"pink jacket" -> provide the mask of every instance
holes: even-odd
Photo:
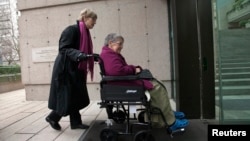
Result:
[[[104,63],[104,67],[106,75],[109,76],[119,76],[130,75],[134,75],[135,73],[135,68],[140,66],[129,65],[127,64],[125,59],[122,55],[115,52],[113,50],[106,46],[104,46],[100,55]],[[119,82],[119,84],[130,85],[141,85],[142,82],[140,80],[137,80],[133,81],[127,81]],[[153,84],[148,80],[143,80],[144,86],[145,90],[149,90],[153,89]]]

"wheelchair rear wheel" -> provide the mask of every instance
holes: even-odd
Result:
[[[118,132],[114,130],[107,128],[106,128],[102,130],[100,134],[100,137],[101,141],[117,141],[118,139]]]
[[[154,137],[150,131],[144,131],[146,130],[142,131],[139,131],[139,132],[135,134],[134,139],[133,141],[155,141],[155,138]]]

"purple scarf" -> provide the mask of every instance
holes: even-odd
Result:
[[[84,22],[80,21],[79,23],[80,33],[81,33],[80,40],[80,45],[79,50],[84,53],[87,54],[93,54],[93,47],[91,37],[89,30],[86,26]],[[87,74],[89,70],[91,74],[91,81],[93,81],[93,76],[94,72],[93,74],[94,60],[92,56],[90,59],[89,57],[87,61],[81,61],[78,66],[78,69],[84,72],[84,74],[87,81]]]

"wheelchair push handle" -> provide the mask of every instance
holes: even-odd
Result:
[[[86,54],[87,59],[88,58],[93,57],[98,59],[100,57],[99,54],[94,53],[92,54]]]
[[[77,58],[78,61],[85,61],[89,58],[94,57],[94,61],[98,61],[99,59],[99,54],[95,54],[94,52],[94,54],[90,54],[80,53]]]

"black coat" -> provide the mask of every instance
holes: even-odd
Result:
[[[59,42],[59,51],[58,55],[55,60],[53,69],[52,76],[48,106],[51,109],[55,111],[62,116],[67,116],[73,110],[79,110],[89,105],[90,102],[87,89],[84,73],[78,70],[78,65],[77,56],[81,53],[79,49],[80,39],[80,30],[77,24],[67,27],[62,33]]]

